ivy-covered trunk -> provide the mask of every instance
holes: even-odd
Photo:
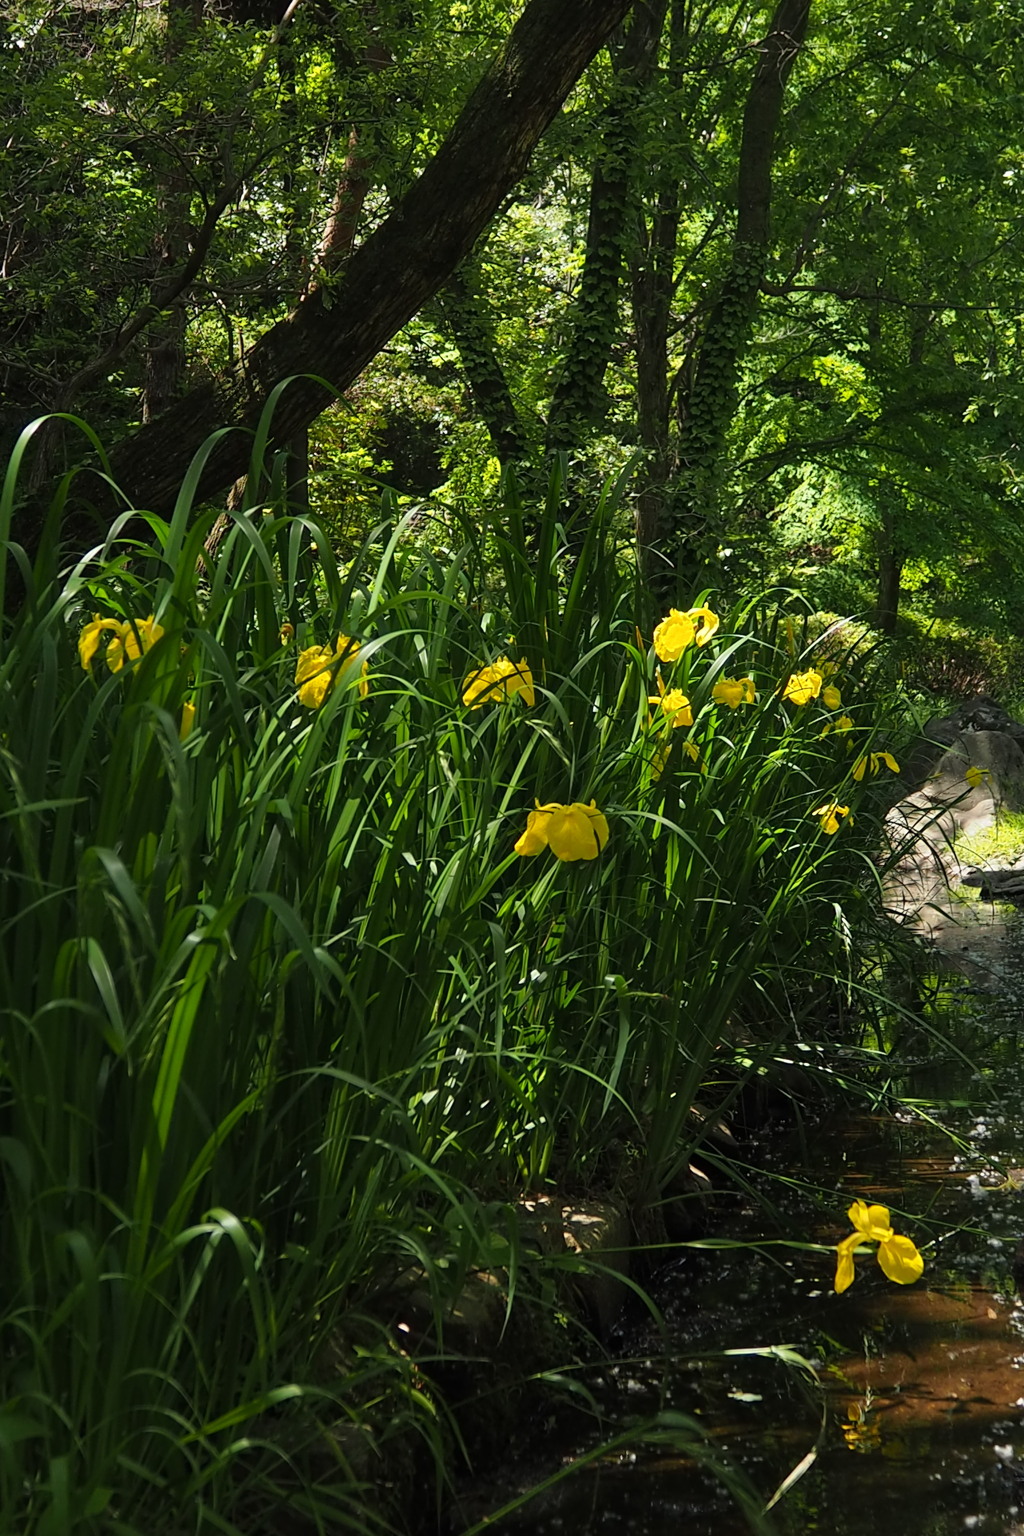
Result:
[[[453,274],[441,292],[436,308],[439,321],[449,332],[455,344],[474,404],[487,429],[495,454],[503,463],[518,462],[527,458],[530,451],[529,436],[522,423],[499,355],[493,318],[484,296],[480,293],[474,269],[467,263]]]
[[[735,411],[738,373],[750,340],[770,251],[771,227],[772,166],[786,83],[805,38],[811,0],[780,0],[768,34],[758,48],[758,62],[745,105],[739,159],[735,232],[730,264],[703,326],[694,339],[688,381],[678,394],[677,471],[667,505],[662,542],[646,561],[659,594],[670,600],[693,589],[718,538],[716,510],[726,435]]]
[[[619,299],[637,187],[637,114],[657,60],[668,0],[638,0],[629,30],[613,57],[615,86],[600,125],[601,146],[593,168],[584,266],[572,314],[570,337],[548,412],[547,447],[550,452],[573,451],[600,423],[605,405],[604,378],[619,329]]]
[[[142,421],[152,420],[180,394],[185,377],[186,365],[185,343],[187,320],[184,294],[178,294],[157,318],[146,333],[144,351],[144,384],[142,392]],[[188,255],[188,226],[191,196],[185,169],[186,162],[176,150],[158,170],[157,202],[164,219],[154,243],[154,268],[151,298],[158,307],[166,278],[184,265]],[[202,7],[198,0],[166,0],[164,50],[165,57],[170,62],[202,24]]]

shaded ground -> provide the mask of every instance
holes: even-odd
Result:
[[[841,1297],[833,1293],[834,1255],[782,1248],[685,1253],[666,1267],[652,1290],[665,1315],[665,1335],[639,1319],[623,1334],[621,1360],[584,1377],[606,1417],[609,1435],[626,1420],[667,1408],[695,1415],[716,1451],[741,1467],[765,1500],[807,1453],[816,1452],[814,1463],[773,1512],[774,1528],[787,1536],[820,1531],[842,1536],[947,1536],[970,1529],[986,1536],[1024,1536],[1024,1314],[1012,1294],[1008,1267],[1022,1224],[1022,1196],[1005,1170],[1024,1158],[1016,1096],[1016,1043],[1004,1039],[999,1073],[1007,1092],[979,1116],[962,1116],[963,1149],[939,1134],[869,1115],[819,1124],[807,1148],[817,1169],[816,1190],[788,1176],[799,1152],[793,1134],[772,1139],[757,1150],[766,1166],[747,1169],[751,1184],[777,1208],[774,1230],[755,1201],[736,1195],[715,1236],[743,1238],[804,1237],[833,1243],[846,1232],[845,1207],[852,1193],[926,1216],[923,1221],[894,1217],[898,1229],[911,1232],[927,1255],[926,1278],[910,1289],[892,1286],[869,1256],[858,1258],[856,1284]],[[723,1487],[677,1451],[626,1452],[581,1471],[495,1530],[644,1536],[737,1536],[750,1528]],[[546,1425],[544,1448],[533,1447],[501,1484],[469,1494],[462,1527],[585,1451],[598,1437],[593,1425],[567,1419]],[[816,1364],[823,1391],[776,1358],[722,1353],[774,1344],[793,1344]],[[831,1219],[823,1222],[821,1189],[832,1188]],[[551,1438],[561,1439],[557,1461],[550,1456]]]

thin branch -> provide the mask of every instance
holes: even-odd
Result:
[[[993,305],[973,304],[936,297],[928,300],[911,300],[873,290],[843,289],[824,284],[790,282],[778,284],[765,280],[761,284],[761,291],[769,296],[786,297],[792,293],[806,292],[823,294],[845,301],[863,301],[907,309],[967,311],[975,311],[990,314]]]

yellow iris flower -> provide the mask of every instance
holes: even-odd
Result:
[[[819,818],[822,831],[829,835],[835,834],[840,824],[840,818],[849,817],[849,807],[840,805],[835,799],[816,808],[811,814]]]
[[[693,725],[693,716],[688,697],[678,688],[666,690],[660,672],[657,677],[658,695],[648,696],[649,704],[659,706],[667,719],[671,720],[672,727],[689,726]]]
[[[526,829],[515,844],[515,852],[521,856],[535,856],[547,846],[561,861],[594,860],[608,842],[609,830],[607,821],[593,799],[588,806],[578,802],[568,805],[553,803],[542,805],[536,800],[536,809],[530,812]]]
[[[859,782],[863,780],[867,772],[874,776],[883,764],[893,772],[898,774],[900,770],[899,765],[891,753],[884,751],[882,752],[865,754],[858,758],[851,771],[854,779]]]
[[[830,710],[838,709],[841,705],[841,694],[838,688],[833,685],[829,684],[822,689],[821,698],[823,705]]]
[[[705,606],[699,606],[685,612],[672,607],[668,616],[657,625],[654,631],[653,641],[656,654],[662,662],[674,663],[692,643],[699,647],[707,644],[719,628],[720,622],[718,615]]]
[[[756,702],[756,693],[753,679],[748,676],[740,679],[724,678],[712,687],[712,698],[715,702],[724,704],[734,710],[741,704],[752,704]]]
[[[322,707],[347,663],[359,658],[360,650],[355,640],[340,634],[334,646],[312,646],[301,651],[298,657],[295,677],[299,700],[306,707],[316,709]],[[363,661],[358,685],[360,698],[366,699],[369,691],[367,662]]]
[[[654,630],[653,641],[656,654],[661,661],[671,663],[677,661],[684,651],[694,642],[696,630],[690,615],[672,607],[668,616],[659,623]]]
[[[492,664],[484,666],[471,673],[463,682],[462,697],[463,705],[470,708],[479,708],[486,704],[500,702],[511,698],[518,693],[530,708],[535,704],[535,694],[531,670],[524,658],[515,663],[503,656]]]
[[[848,715],[844,714],[836,719],[827,722],[820,734],[822,738],[832,732],[839,732],[843,733],[848,732],[854,729],[855,723],[853,719]]]
[[[823,680],[820,673],[812,668],[804,672],[793,673],[788,679],[782,691],[782,698],[801,706],[818,697],[821,691]]]
[[[108,630],[113,637],[107,644],[105,659],[111,672],[121,671],[127,661],[136,661],[163,636],[164,630],[151,614],[147,619],[120,621],[94,614],[92,619],[83,629],[78,642],[79,659],[83,668],[88,671],[101,643],[102,634]]]
[[[693,725],[693,716],[688,697],[684,695],[680,689],[671,689],[663,694],[657,699],[649,699],[651,703],[658,702],[666,717],[670,719],[674,728],[682,726],[687,727]]]
[[[837,1266],[834,1290],[840,1294],[852,1284],[855,1275],[853,1253],[864,1242],[878,1242],[877,1259],[887,1278],[901,1285],[913,1284],[923,1274],[924,1260],[910,1239],[893,1233],[888,1208],[855,1200],[849,1208],[848,1216],[855,1230],[837,1245]]]

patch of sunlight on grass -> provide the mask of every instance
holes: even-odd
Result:
[[[974,835],[958,839],[954,846],[954,852],[962,865],[975,865],[980,867],[1011,866],[1024,856],[1024,812],[999,811],[995,825]]]

